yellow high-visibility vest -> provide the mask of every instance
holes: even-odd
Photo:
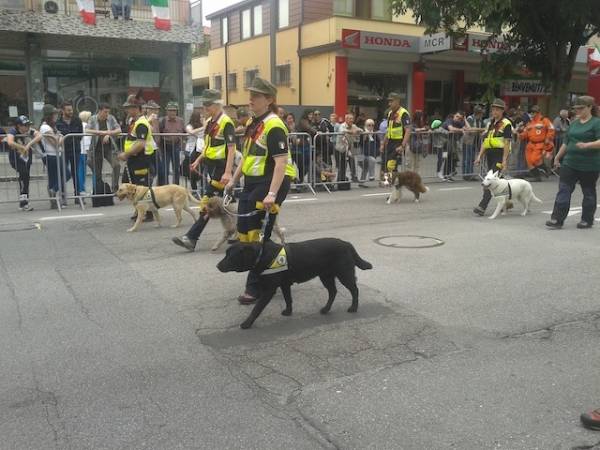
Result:
[[[504,148],[504,138],[503,136],[506,126],[511,125],[510,119],[503,118],[500,123],[500,126],[496,127],[495,123],[492,129],[492,122],[488,127],[488,131],[483,143],[485,149],[497,148],[502,149]]]
[[[219,128],[215,137],[211,137],[209,133],[205,133],[205,145],[204,154],[207,159],[214,160],[222,160],[226,159],[226,154],[227,144],[224,137],[224,130],[227,124],[231,124],[235,128],[233,121],[230,117],[223,113],[222,113],[217,122]]]
[[[387,128],[386,135],[388,139],[395,140],[402,140],[404,135],[404,124],[402,124],[402,118],[404,114],[408,114],[408,111],[402,107],[400,107],[395,114],[391,110],[388,114],[387,121]],[[398,118],[397,122],[401,124],[394,127],[394,118]],[[394,114],[394,117],[391,116]]]
[[[272,113],[266,116],[262,121],[260,134],[254,139],[249,136],[245,138],[243,150],[243,157],[242,173],[246,176],[250,177],[263,176],[265,173],[266,164],[268,157],[267,137],[270,131],[275,128],[281,128],[287,137],[287,129],[282,120],[276,114]],[[293,163],[290,151],[288,147],[288,157],[285,174],[293,179],[297,177],[296,168]]]
[[[136,135],[137,127],[141,125],[145,125],[147,127],[148,131],[145,142],[145,148],[144,153],[147,155],[153,155],[155,150],[155,145],[152,134],[152,127],[148,120],[145,116],[140,116],[136,121],[132,129],[131,134],[128,134],[125,140],[124,145],[124,152],[129,153],[134,144],[137,142]]]

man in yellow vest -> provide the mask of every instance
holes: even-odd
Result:
[[[512,130],[511,121],[504,117],[505,103],[503,100],[496,98],[491,105],[491,114],[490,121],[484,136],[479,153],[474,162],[475,166],[479,164],[482,157],[485,155],[486,159],[487,170],[506,172],[508,165],[508,158],[511,150]],[[473,212],[482,217],[492,197],[492,195],[489,189],[484,189],[482,199],[478,206],[474,208]],[[508,208],[512,207],[512,202],[508,202]]]
[[[224,188],[232,179],[233,171],[233,166],[236,149],[235,125],[232,119],[224,113],[220,90],[206,89],[203,93],[202,99],[206,114],[210,119],[206,122],[204,135],[205,139],[205,147],[203,152],[191,165],[192,170],[197,170],[201,163],[206,177],[205,194],[201,200],[203,209],[209,198],[217,195],[221,196]],[[209,220],[208,214],[203,210],[199,218],[184,236],[171,238],[174,243],[190,251],[194,251],[198,239]]]
[[[411,128],[411,121],[409,112],[401,106],[401,95],[392,91],[388,96],[389,107],[390,109],[387,116],[387,128],[385,136],[380,148],[382,156],[382,162],[381,173],[397,171],[402,162],[402,158],[410,140]]]
[[[129,128],[124,143],[124,151],[118,155],[118,159],[126,162],[126,167],[123,173],[122,181],[150,187],[152,183],[153,161],[155,149],[152,133],[152,128],[146,116],[142,115],[142,104],[136,99],[134,95],[130,95],[127,100],[123,105],[127,112],[130,122]],[[145,221],[152,221],[153,217],[151,212],[147,212]]]

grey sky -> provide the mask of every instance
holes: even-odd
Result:
[[[205,18],[209,14],[239,2],[241,0],[203,0],[203,14]],[[204,25],[210,26],[210,21],[204,20]]]

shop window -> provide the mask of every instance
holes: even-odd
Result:
[[[215,75],[213,79],[214,89],[218,90],[222,90],[222,76],[220,75]]]
[[[253,35],[259,35],[263,33],[262,24],[263,13],[262,10],[262,5],[258,5],[253,8]]]
[[[289,64],[282,65],[276,66],[276,84],[282,86],[289,86],[291,83],[291,65]]]
[[[247,88],[251,86],[254,80],[258,75],[258,69],[253,69],[251,70],[246,70],[245,72],[244,87]]]
[[[227,82],[227,86],[228,90],[232,91],[233,90],[237,90],[237,73],[229,73],[228,75]]]
[[[334,0],[334,15],[354,16],[354,0]],[[363,2],[358,2],[361,3]]]
[[[247,9],[242,11],[241,16],[241,38],[243,39],[247,39],[251,37],[251,9]]]
[[[284,28],[289,26],[289,0],[278,0],[278,28]]]
[[[228,18],[224,16],[221,20],[221,44],[224,45],[228,43]]]
[[[384,20],[388,20],[388,21],[392,19],[391,9],[391,5],[390,0],[371,0],[371,6],[370,17],[373,19]]]

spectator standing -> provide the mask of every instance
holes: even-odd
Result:
[[[65,137],[63,143],[64,154],[65,172],[66,177],[64,181],[67,182],[72,176],[75,198],[75,204],[80,204],[78,180],[77,170],[79,163],[79,159],[81,151],[81,142],[83,131],[83,127],[79,117],[74,116],[73,102],[67,101],[61,105],[62,114],[60,118],[56,123],[57,130]],[[78,134],[78,136],[66,136],[70,134]],[[63,195],[67,194],[63,190]]]
[[[554,119],[553,124],[555,131],[555,148],[559,150],[561,146],[568,131],[570,125],[569,112],[565,109],[561,109],[558,116]]]
[[[6,135],[6,142],[9,149],[9,163],[18,174],[19,180],[19,208],[23,211],[33,211],[33,207],[29,203],[30,170],[33,156],[33,147],[42,140],[42,135],[31,127],[31,122],[27,116],[21,115],[16,119],[14,128],[11,128]]]
[[[319,124],[321,120],[321,114],[320,110],[315,110],[313,113],[312,124],[315,129],[318,129]]]
[[[178,116],[178,104],[175,102],[168,102],[166,110],[166,117],[161,118],[159,122],[159,132],[164,134],[161,138],[161,147],[159,151],[158,180],[158,186],[169,184],[169,174],[171,166],[173,171],[173,176],[172,180],[174,184],[179,184],[179,180],[180,152],[182,148],[182,136],[185,132],[185,127],[183,119]]]
[[[583,194],[581,221],[576,225],[580,230],[593,227],[597,201],[596,185],[600,171],[600,117],[598,117],[598,109],[592,96],[580,96],[575,100],[574,107],[577,112],[577,119],[572,122],[567,133],[566,139],[555,158],[555,167],[560,167],[559,189],[557,193],[551,218],[546,224],[550,228],[560,229],[569,213],[571,196],[578,181]]]
[[[332,152],[335,144],[335,136],[331,135],[335,132],[335,123],[337,119],[336,113],[332,113],[329,119],[322,117],[317,125],[317,129],[318,133],[323,133],[329,135],[317,135],[315,142],[315,150],[317,154],[321,154],[324,161],[331,162],[333,156]]]
[[[60,192],[65,192],[61,188],[63,184],[64,176],[63,166],[60,157],[60,146],[62,143],[62,137],[56,127],[56,123],[58,115],[58,111],[53,105],[45,104],[42,110],[42,121],[39,132],[42,136],[42,142],[46,157],[46,163],[48,174],[48,193],[50,200],[50,205],[51,209],[58,209],[56,195]],[[66,206],[62,198],[60,199],[62,206]]]
[[[426,120],[423,111],[419,110],[416,110],[413,116],[412,123],[412,131],[410,139],[410,151],[411,155],[410,162],[410,169],[413,171],[418,172],[420,164],[420,158],[422,154],[427,154],[423,152],[425,133],[428,129],[426,125]]]
[[[93,179],[94,187],[99,184],[103,184],[102,173],[103,161],[106,160],[110,165],[112,169],[112,181],[111,186],[113,193],[118,189],[120,173],[120,163],[117,157],[119,150],[118,140],[122,132],[121,127],[114,116],[110,113],[112,108],[106,103],[101,103],[99,107],[98,113],[90,118],[85,132],[92,135],[89,149],[91,156],[88,161],[88,165],[93,172]]]
[[[92,137],[88,135],[85,135],[88,127],[89,121],[92,115],[90,111],[82,111],[78,114],[81,121],[84,135],[81,140],[81,151],[77,170],[78,178],[78,183],[81,195],[86,197],[86,175],[87,157],[91,142]]]
[[[431,122],[431,129],[432,149],[437,155],[437,164],[436,171],[439,178],[443,181],[449,181],[443,174],[443,169],[448,157],[448,130],[442,126],[442,121],[438,119]]]
[[[466,120],[469,128],[464,134],[463,139],[463,158],[462,165],[463,179],[470,181],[477,180],[477,176],[475,175],[474,166],[475,155],[481,144],[481,136],[483,131],[485,131],[485,120],[483,116],[484,111],[481,105],[475,105],[472,115],[468,116]]]
[[[393,92],[388,95],[388,101],[390,110],[387,116],[387,128],[385,137],[380,150],[383,156],[382,167],[382,171],[393,172],[398,170],[398,166],[402,164],[403,155],[407,146],[410,141],[411,127],[410,113],[400,105],[401,99],[401,95]]]
[[[359,112],[356,119],[356,126],[362,129],[364,129],[366,120],[366,114],[363,112]]]
[[[284,121],[287,113],[285,109],[283,107],[279,106],[277,106],[277,114],[279,118],[283,121]]]
[[[185,148],[184,159],[181,165],[181,171],[182,175],[190,180],[190,185],[193,195],[198,199],[200,199],[200,195],[198,191],[198,182],[200,178],[199,172],[190,168],[191,162],[195,161],[202,152],[204,148],[204,132],[203,119],[201,113],[198,111],[194,111],[190,117],[189,123],[186,127],[186,131],[188,135]]]
[[[310,160],[311,144],[317,132],[317,128],[313,124],[314,114],[311,110],[305,110],[297,127],[297,133],[304,133],[301,137],[301,141],[296,150],[296,155],[292,154],[293,159],[297,167],[298,183],[304,183],[304,176],[309,172]]]
[[[365,133],[360,135],[361,161],[361,184],[358,186],[365,187],[367,186],[362,184],[365,181],[374,181],[375,177],[375,171],[376,159],[379,153],[379,149],[381,145],[381,136],[375,129],[375,122],[371,119],[367,119],[365,122]]]
[[[512,135],[512,125],[509,119],[504,117],[505,103],[503,100],[496,98],[491,105],[491,113],[490,122],[485,133],[479,153],[474,162],[475,166],[479,164],[482,157],[485,155],[486,159],[487,169],[500,172],[506,171],[508,167],[508,157],[510,152]],[[474,208],[473,212],[482,217],[492,197],[492,195],[489,189],[484,189],[482,199],[477,207]]]
[[[464,115],[460,112],[456,112],[452,117],[452,118],[445,121],[442,126],[449,132],[448,153],[445,161],[444,174],[441,173],[440,169],[438,169],[438,177],[446,181],[454,181],[452,176],[456,175],[456,166],[459,159],[459,153],[462,148],[463,142],[463,131],[468,125],[464,119]]]
[[[354,157],[360,138],[361,129],[354,124],[354,115],[348,112],[345,116],[345,122],[340,125],[339,132],[343,134],[338,137],[336,144],[336,163],[338,174],[338,182],[343,182],[347,181],[347,162],[350,164],[351,178],[353,182],[358,182],[358,179],[356,175],[356,166]]]
[[[131,20],[131,14],[132,0],[112,0],[111,5],[112,12],[113,14],[114,20],[118,20],[118,16],[122,16],[124,20]]]

